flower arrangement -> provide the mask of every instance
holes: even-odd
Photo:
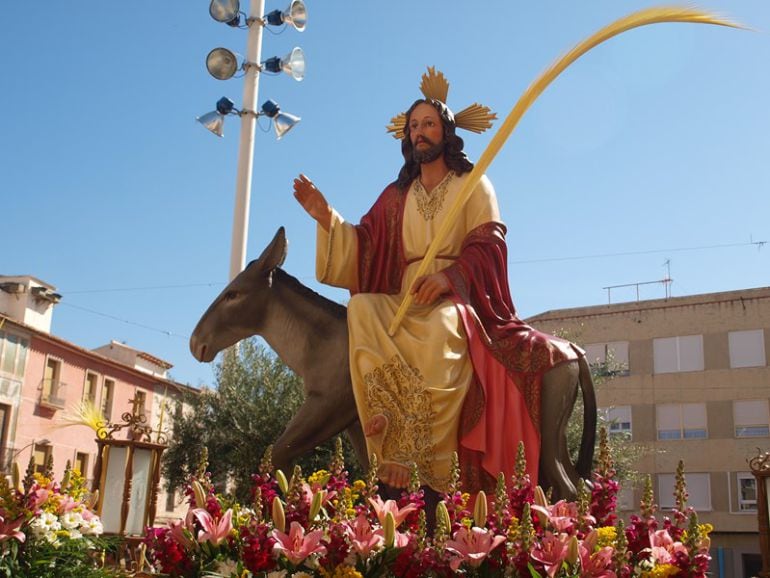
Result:
[[[31,467],[22,483],[15,464],[11,483],[5,476],[0,476],[0,576],[29,577],[94,577],[110,575],[103,567],[100,557],[107,544],[100,537],[103,532],[102,522],[93,511],[96,496],[87,491],[84,479],[79,472],[68,467],[60,484],[52,480],[50,463],[45,474],[35,473]]]
[[[494,496],[464,494],[459,486],[459,469],[455,464],[452,486],[439,503],[429,532],[424,496],[415,473],[399,500],[384,500],[377,494],[375,462],[366,481],[349,482],[342,459],[341,443],[328,471],[319,471],[306,478],[298,467],[289,479],[280,471],[273,471],[268,454],[253,477],[253,501],[246,507],[216,494],[203,465],[187,490],[190,508],[186,518],[162,528],[149,528],[145,542],[148,559],[154,570],[170,577],[320,577],[324,578],[454,576],[517,576],[535,578],[640,578],[683,577],[706,578],[710,526],[698,524],[696,513],[686,506],[686,493],[682,466],[677,473],[677,507],[670,517],[656,518],[649,481],[640,514],[631,517],[628,527],[614,515],[618,485],[607,447],[606,432],[602,432],[599,464],[590,488],[581,485],[577,501],[550,503],[542,489],[531,485],[521,447],[515,474],[511,480],[499,478]]]

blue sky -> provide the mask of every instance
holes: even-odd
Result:
[[[52,332],[84,347],[94,348],[115,339],[170,361],[174,379],[194,385],[213,383],[212,367],[193,360],[186,343],[193,326],[227,280],[232,230],[239,122],[230,117],[219,140],[194,121],[225,94],[241,105],[242,80],[218,81],[206,74],[205,56],[218,45],[244,54],[247,34],[210,20],[207,0],[134,1],[130,2],[11,2],[4,6],[0,46],[2,125],[0,156],[4,249],[0,258],[0,274],[30,274],[56,286],[64,297],[55,311]],[[689,24],[666,24],[631,31],[593,50],[565,72],[532,107],[489,169],[509,231],[510,285],[521,317],[554,309],[607,303],[606,286],[664,279],[669,258],[674,297],[770,285],[770,248],[749,243],[770,240],[770,35],[770,5],[764,0],[713,0],[699,5],[754,27],[752,32]],[[343,216],[356,222],[402,165],[398,144],[383,131],[390,118],[417,98],[420,75],[433,64],[450,79],[449,105],[456,111],[475,101],[490,105],[503,119],[528,84],[554,59],[600,27],[651,2],[615,0],[477,3],[433,0],[352,3],[308,0],[308,30],[264,34],[262,58],[284,54],[301,45],[307,57],[307,76],[300,84],[284,75],[260,79],[259,102],[272,98],[303,121],[281,141],[257,131],[247,259],[256,258],[281,224],[291,242],[285,269],[328,297],[343,302],[345,294],[314,281],[314,226],[291,196],[291,182],[299,171],[308,174]],[[492,136],[490,132],[465,138],[467,153],[476,160]],[[662,285],[642,286],[641,298],[664,297]],[[635,300],[635,289],[613,291],[613,300]],[[286,6],[267,0],[267,11]]]

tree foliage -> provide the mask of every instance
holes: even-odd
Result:
[[[198,468],[205,447],[208,451],[208,469],[219,490],[232,489],[240,500],[247,501],[251,485],[251,475],[257,472],[259,463],[268,447],[277,439],[304,399],[302,381],[280,359],[254,339],[241,341],[237,352],[226,353],[216,368],[216,390],[205,389],[198,395],[191,395],[186,401],[187,411],[180,411],[173,419],[173,430],[169,447],[164,456],[163,472],[170,488],[182,488]],[[299,462],[304,472],[310,473],[327,467],[334,450],[334,440],[330,440]],[[357,466],[350,444],[344,439],[347,466],[349,470]]]

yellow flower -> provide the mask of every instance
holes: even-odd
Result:
[[[308,483],[312,486],[316,485],[324,486],[328,481],[331,474],[327,471],[322,469],[315,472],[308,477]]]
[[[363,480],[357,480],[353,483],[352,487],[354,491],[355,492],[360,493],[366,488],[366,484]]]
[[[519,521],[516,517],[512,517],[511,520],[510,525],[508,529],[508,540],[513,542],[519,538]]]
[[[355,567],[344,565],[338,565],[331,574],[328,570],[323,569],[319,570],[324,578],[363,578],[363,575],[354,568]]]
[[[596,529],[597,535],[597,547],[601,548],[607,546],[614,546],[615,542],[617,538],[617,529],[611,525],[606,527],[601,527]]]
[[[641,578],[668,578],[677,574],[680,570],[679,568],[671,564],[660,564],[662,565],[657,565],[651,570],[642,573]]]

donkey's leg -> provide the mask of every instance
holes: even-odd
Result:
[[[346,430],[347,434],[355,452],[357,458],[362,469],[366,471],[369,466],[369,462],[365,438],[360,420],[359,419],[355,419]]]
[[[567,425],[577,394],[578,368],[577,363],[566,363],[557,366],[546,373],[543,378],[541,405],[541,454],[540,465],[543,479],[553,488],[553,499],[574,499],[576,495],[577,474],[570,460],[567,446],[566,431]]]
[[[293,462],[298,458],[350,426],[358,418],[354,405],[349,408],[336,405],[323,396],[311,393],[307,397],[282,434],[274,444],[273,451],[273,460],[275,467],[289,472]]]

